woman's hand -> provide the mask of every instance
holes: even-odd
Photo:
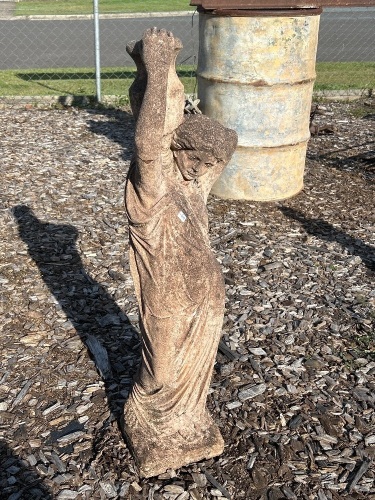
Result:
[[[176,53],[183,47],[179,39],[174,37],[172,33],[163,29],[151,28],[146,30],[142,39],[142,58],[147,71],[149,73],[153,71],[159,72],[160,71],[166,71],[174,60]]]

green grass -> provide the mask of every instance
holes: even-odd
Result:
[[[95,95],[95,76],[92,68],[63,68],[65,69],[15,70],[0,71],[0,96],[6,96],[84,95]],[[375,63],[317,63],[317,78],[315,90],[320,90],[375,89]],[[102,95],[126,96],[130,85],[134,77],[134,68],[128,67],[121,68],[102,68]],[[184,85],[186,93],[193,93],[195,89],[195,66],[180,66],[177,71]]]
[[[317,78],[315,84],[315,90],[336,90],[359,89],[375,89],[375,62],[318,62],[316,68]]]
[[[93,0],[48,0],[42,1],[26,0],[22,0],[16,3],[15,15],[61,15],[84,14],[92,14],[93,10]],[[99,12],[103,14],[108,13],[154,12],[193,10],[196,8],[189,5],[189,0],[132,0],[128,2],[124,0],[99,0]]]
[[[0,71],[0,96],[20,96],[73,95],[95,95],[95,75],[92,68],[67,68],[54,70],[46,69],[21,71],[15,70]],[[135,74],[135,68],[102,68],[101,78],[102,88],[102,95],[126,96]],[[193,93],[195,85],[194,66],[179,66],[177,69],[178,74],[185,88],[185,93]]]

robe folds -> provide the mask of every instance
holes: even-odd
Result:
[[[208,220],[203,189],[196,183],[193,189],[175,175],[167,175],[165,193],[147,208],[142,201],[142,195],[136,185],[136,164],[134,160],[128,175],[125,195],[130,234],[130,264],[139,306],[142,347],[142,362],[131,394],[125,406],[126,414],[132,413],[140,426],[162,434],[168,434],[168,423],[172,420],[177,423],[182,433],[194,426],[194,421],[207,421],[207,427],[212,422],[206,411],[206,397],[221,334],[224,306],[224,282],[220,267],[210,248],[208,236]]]

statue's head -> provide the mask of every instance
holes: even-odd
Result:
[[[185,180],[191,180],[201,176],[208,172],[209,169],[221,163],[226,164],[232,156],[237,144],[237,135],[235,131],[225,127],[218,122],[204,115],[187,115],[186,119],[174,132],[171,145],[175,161],[181,173]]]

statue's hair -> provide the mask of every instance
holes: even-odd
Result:
[[[232,155],[236,147],[238,138],[236,132],[223,126],[218,122],[204,115],[197,114],[195,115],[186,115],[185,119],[182,123],[174,132],[171,145],[171,150],[197,150],[210,152],[217,160],[224,161],[228,161]]]

